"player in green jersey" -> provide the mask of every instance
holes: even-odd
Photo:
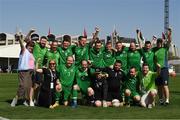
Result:
[[[90,86],[91,82],[89,74],[88,64],[87,60],[82,60],[81,65],[76,71],[75,77],[76,83],[77,84],[73,85],[73,101],[72,106],[73,108],[77,107],[77,102],[78,92],[82,92],[81,93],[83,97],[84,98],[88,98],[88,100],[92,101],[93,99],[94,92],[92,88]]]
[[[76,68],[74,64],[74,60],[72,56],[68,56],[70,57],[67,57],[67,61],[66,64],[63,64],[59,65],[59,67],[57,71],[59,72],[59,77],[60,77],[59,79],[62,86],[62,91],[60,95],[57,91],[56,96],[56,101],[54,105],[51,107],[54,108],[56,107],[59,106],[59,102],[61,94],[64,96],[62,96],[63,98],[63,103],[66,107],[68,105],[69,97],[70,97],[73,84],[74,81]]]
[[[106,47],[103,53],[103,55],[104,67],[108,67],[113,68],[113,65],[115,61],[114,54],[115,56],[115,52],[112,48],[112,46],[111,42],[107,42],[106,45]]]
[[[123,85],[124,85],[123,89],[124,87],[125,99],[125,105],[128,107],[130,107],[130,99],[132,98],[135,102],[139,102],[140,100],[140,96],[138,92],[139,92],[139,79],[137,75],[137,72],[135,67],[131,67],[129,71],[129,74],[127,74],[127,78],[124,82]]]
[[[85,36],[79,36],[78,39],[79,40],[77,45],[74,50],[75,58],[75,64],[76,66],[80,66],[81,65],[81,61],[84,60],[88,60],[89,58],[89,47],[90,47],[88,42],[87,44],[87,37]]]
[[[142,55],[141,50],[137,49],[136,46],[135,42],[131,42],[130,45],[129,50],[127,54],[127,59],[128,69],[130,69],[133,65],[135,67],[137,71],[141,71],[141,61]]]
[[[142,95],[140,103],[141,106],[144,107],[152,108],[154,101],[155,103],[155,98],[157,94],[156,86],[155,84],[155,80],[159,74],[160,72],[160,66],[158,63],[158,70],[159,71],[155,72],[150,71],[148,64],[144,63],[142,69],[142,73],[140,75],[140,92]]]
[[[166,44],[165,42],[164,44],[163,39],[159,38],[157,40],[157,47],[155,49],[155,62],[159,64],[160,64],[161,68],[161,72],[159,77],[156,79],[156,83],[158,87],[159,100],[160,104],[164,105],[162,104],[168,105],[169,103],[169,90],[168,83],[169,79],[168,64],[168,52],[171,41],[171,29],[168,29],[167,40]]]
[[[102,45],[102,43],[98,38],[96,42],[95,40],[95,46],[91,48],[90,47],[89,56],[91,62],[92,68],[91,66],[90,73],[92,74],[97,71],[96,70],[96,69],[101,68],[105,67],[104,66],[103,57],[103,49],[104,49]]]
[[[150,72],[151,71],[155,71],[154,58],[154,52],[152,48],[151,42],[150,41],[146,41],[145,43],[145,47],[142,49],[143,55],[143,62],[148,64]]]
[[[116,41],[116,49],[115,58],[116,60],[120,60],[122,63],[122,67],[120,68],[124,71],[127,71],[127,56],[128,48],[122,45],[122,42],[118,41],[117,43]]]
[[[75,46],[72,46],[71,43],[71,37],[68,35],[64,35],[63,38],[62,46],[58,47],[58,49],[60,56],[60,64],[66,64],[66,60],[68,56],[72,56],[73,54],[73,50]]]
[[[48,68],[48,64],[50,60],[54,59],[56,62],[56,66],[58,67],[59,66],[59,62],[60,56],[59,52],[57,51],[58,43],[55,39],[54,41],[52,41],[51,45],[50,50],[46,52],[45,56],[45,60],[46,62],[47,60],[46,65]]]

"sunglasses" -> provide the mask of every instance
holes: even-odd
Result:
[[[51,65],[55,65],[55,63],[48,63]]]

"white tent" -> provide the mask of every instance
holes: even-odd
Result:
[[[18,44],[14,44],[14,45],[0,46],[0,58],[19,58],[20,49],[20,45]]]
[[[14,44],[12,45],[0,46],[0,58],[7,58],[7,65],[10,66],[10,59],[13,58],[19,58],[20,49],[20,45],[18,44]]]

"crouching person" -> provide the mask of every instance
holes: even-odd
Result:
[[[94,91],[94,101],[95,99],[94,105],[97,107],[102,107],[100,106],[106,107],[108,106],[106,100],[107,102],[107,97],[108,87],[106,78],[108,77],[108,74],[101,72],[95,72],[94,74],[94,78],[92,80],[92,87]]]
[[[129,74],[127,75],[127,79],[125,80],[123,84],[124,84],[124,88],[125,102],[126,107],[130,107],[130,101],[132,98],[133,102],[134,102],[138,104],[140,100],[140,96],[138,92],[139,92],[139,77],[137,75],[136,69],[135,67],[131,67],[129,71]]]
[[[155,80],[160,73],[160,65],[157,65],[157,72],[155,72],[149,71],[149,67],[147,63],[146,65],[144,62],[143,66],[142,73],[140,80],[141,78],[140,83],[140,90],[142,94],[141,100],[140,103],[141,106],[144,107],[152,108],[155,104],[155,98],[157,94],[156,86],[155,84]]]
[[[76,70],[75,77],[76,83],[77,84],[73,85],[73,93],[72,108],[76,108],[77,106],[78,91],[79,92],[81,92],[83,100],[84,98],[88,99],[88,103],[92,103],[94,99],[93,98],[94,92],[92,88],[90,86],[91,83],[89,74],[88,63],[86,60],[84,60],[81,62],[81,66]]]
[[[38,105],[41,106],[49,108],[53,108],[52,106],[55,102],[55,92],[60,92],[62,90],[61,85],[59,81],[57,72],[56,71],[56,64],[55,60],[50,60],[49,63],[49,68],[37,69],[36,71],[40,73],[43,73],[44,77],[44,79],[42,83],[39,96]]]

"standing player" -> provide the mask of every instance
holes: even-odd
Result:
[[[168,83],[169,79],[168,64],[168,51],[170,46],[171,40],[171,29],[168,29],[167,43],[165,43],[164,44],[163,39],[159,38],[157,40],[157,47],[155,49],[155,62],[159,64],[160,64],[161,68],[161,72],[159,77],[156,79],[156,83],[158,87],[159,99],[160,104],[164,105],[162,104],[168,105],[169,103],[169,90]]]
[[[44,63],[44,58],[46,53],[48,49],[46,48],[47,38],[48,37],[43,36],[41,37],[39,42],[35,42],[35,45],[33,49],[33,54],[35,59],[36,69],[40,69],[42,68],[44,64],[43,61]],[[38,98],[36,97],[38,97],[39,87],[42,81],[43,76],[42,75],[41,73],[37,72],[35,74],[35,78],[33,82],[33,85],[30,92],[30,106],[34,106],[33,98],[33,94],[35,99],[34,101],[37,101]]]
[[[95,41],[95,46],[91,48],[90,47],[89,56],[91,62],[92,68],[91,66],[90,73],[93,74],[98,70],[96,69],[103,68],[104,68],[103,55],[103,51],[104,49],[102,45],[102,43],[97,37],[97,41]]]
[[[127,56],[128,48],[122,45],[122,42],[118,41],[117,43],[116,41],[116,49],[115,58],[116,60],[120,60],[122,63],[122,67],[120,68],[124,71],[127,71]]]
[[[78,45],[76,46],[74,50],[75,58],[75,64],[76,66],[80,66],[81,65],[81,61],[84,60],[88,60],[89,58],[89,44],[85,42],[87,42],[87,37],[85,36],[79,36],[78,38],[79,42],[78,40]]]
[[[141,71],[141,61],[142,55],[141,50],[137,49],[136,46],[135,42],[131,42],[130,45],[129,50],[127,54],[127,59],[128,69],[130,69],[133,65],[136,69],[136,71]]]
[[[145,47],[142,49],[143,53],[143,62],[148,64],[150,72],[151,71],[155,71],[154,58],[154,52],[152,48],[151,42],[150,41],[146,41],[145,43]]]
[[[56,61],[56,65],[58,68],[59,65],[60,55],[58,51],[57,52],[58,42],[55,40],[53,40],[51,44],[50,50],[46,52],[45,56],[46,62],[46,66],[49,67],[49,64],[48,64],[50,60],[54,59]]]
[[[111,42],[107,42],[106,45],[106,47],[103,53],[103,55],[104,67],[108,67],[113,68],[113,65],[115,61],[114,54],[115,56],[115,52],[112,48],[112,46]]]
[[[62,46],[60,47],[58,47],[58,49],[60,56],[60,65],[65,64],[66,64],[66,61],[68,56],[72,56],[73,54],[73,50],[74,46],[71,46],[71,37],[68,35],[64,35],[63,38]]]

